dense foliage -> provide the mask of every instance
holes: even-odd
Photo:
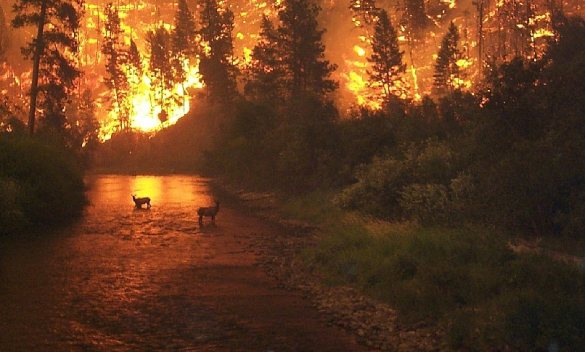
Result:
[[[61,148],[52,146],[38,140],[12,135],[0,135],[0,195],[0,233],[7,234],[18,232],[32,225],[36,226],[54,224],[64,221],[80,213],[85,202],[84,185],[81,171],[78,167],[76,162],[69,152]]]
[[[534,253],[509,245],[521,235],[536,238],[560,238],[582,243],[585,230],[585,129],[585,80],[585,20],[578,18],[566,18],[556,22],[557,36],[543,57],[529,61],[519,58],[492,66],[484,75],[483,90],[470,95],[450,84],[457,55],[455,27],[445,41],[445,56],[437,61],[437,78],[441,78],[440,94],[422,99],[421,103],[405,102],[387,105],[383,111],[357,110],[349,119],[340,119],[331,103],[323,96],[311,95],[298,98],[266,101],[256,92],[240,102],[217,147],[208,154],[208,165],[215,171],[251,185],[276,188],[290,195],[322,189],[340,189],[332,199],[335,204],[366,216],[340,220],[335,210],[319,211],[324,238],[308,256],[309,263],[335,283],[351,284],[397,307],[404,322],[433,322],[445,331],[445,341],[452,350],[512,349],[517,350],[580,350],[585,342],[585,280],[582,267],[561,262],[555,255]],[[306,216],[313,208],[328,204],[329,199],[320,195],[297,207],[296,215]],[[276,61],[266,50],[262,68]],[[275,42],[265,40],[263,50],[276,47],[267,45]]]

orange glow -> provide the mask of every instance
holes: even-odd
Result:
[[[354,45],[354,51],[358,56],[363,57],[367,54],[366,53],[365,49],[364,49],[358,45]]]

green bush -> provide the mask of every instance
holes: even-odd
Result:
[[[67,151],[51,146],[30,138],[1,135],[0,140],[0,193],[0,206],[4,215],[0,217],[0,228],[7,232],[13,232],[21,229],[28,224],[37,225],[53,224],[66,220],[79,214],[85,202],[84,187],[81,171],[74,159]]]
[[[399,202],[401,207],[405,214],[412,218],[417,220],[422,224],[434,224],[446,221],[449,216],[450,201],[447,187],[440,184],[412,184],[403,188],[400,194],[400,198]]]
[[[316,248],[309,250],[305,258],[332,283],[353,285],[396,308],[403,324],[417,323],[421,321],[435,322],[445,330],[445,342],[454,350],[484,351],[510,349],[524,351],[546,350],[551,346],[557,346],[562,350],[580,350],[585,344],[585,274],[576,267],[539,255],[515,253],[507,245],[506,238],[480,228],[465,228],[457,230],[441,228],[421,228],[396,224],[376,225],[374,233],[369,220],[353,220],[324,226],[325,234]]]
[[[336,203],[344,208],[358,210],[363,213],[379,217],[396,219],[405,216],[414,216],[425,223],[428,219],[434,221],[445,218],[449,204],[448,187],[457,170],[454,154],[448,146],[435,140],[430,140],[420,144],[414,144],[409,147],[399,156],[375,157],[369,165],[361,168],[356,174],[357,182],[344,189],[336,199]],[[441,211],[434,215],[433,211]]]
[[[0,178],[0,234],[13,233],[20,230],[28,224],[28,222],[24,214],[21,204],[22,191],[18,183],[12,179],[4,178]]]

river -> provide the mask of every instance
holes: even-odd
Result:
[[[194,176],[123,176],[101,175],[87,178],[89,203],[81,219],[64,229],[50,233],[0,239],[0,351],[343,351],[360,350],[352,338],[336,328],[327,326],[322,318],[300,294],[282,289],[257,266],[257,252],[250,246],[256,236],[270,236],[280,230],[234,208],[222,205],[215,225],[207,219],[202,227],[197,224],[196,209],[202,205],[211,205],[214,200],[206,179]],[[152,208],[140,210],[134,208],[130,194],[152,197]]]

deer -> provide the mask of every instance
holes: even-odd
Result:
[[[151,208],[151,202],[150,204],[151,199],[148,197],[144,197],[138,198],[137,199],[135,195],[132,195],[133,200],[136,208],[142,208],[142,204],[146,204],[148,209]]]
[[[199,217],[199,224],[202,225],[203,223],[203,217],[211,217],[213,223],[215,223],[215,218],[218,212],[219,212],[220,204],[218,201],[215,201],[215,207],[200,207],[197,211],[197,213]]]

